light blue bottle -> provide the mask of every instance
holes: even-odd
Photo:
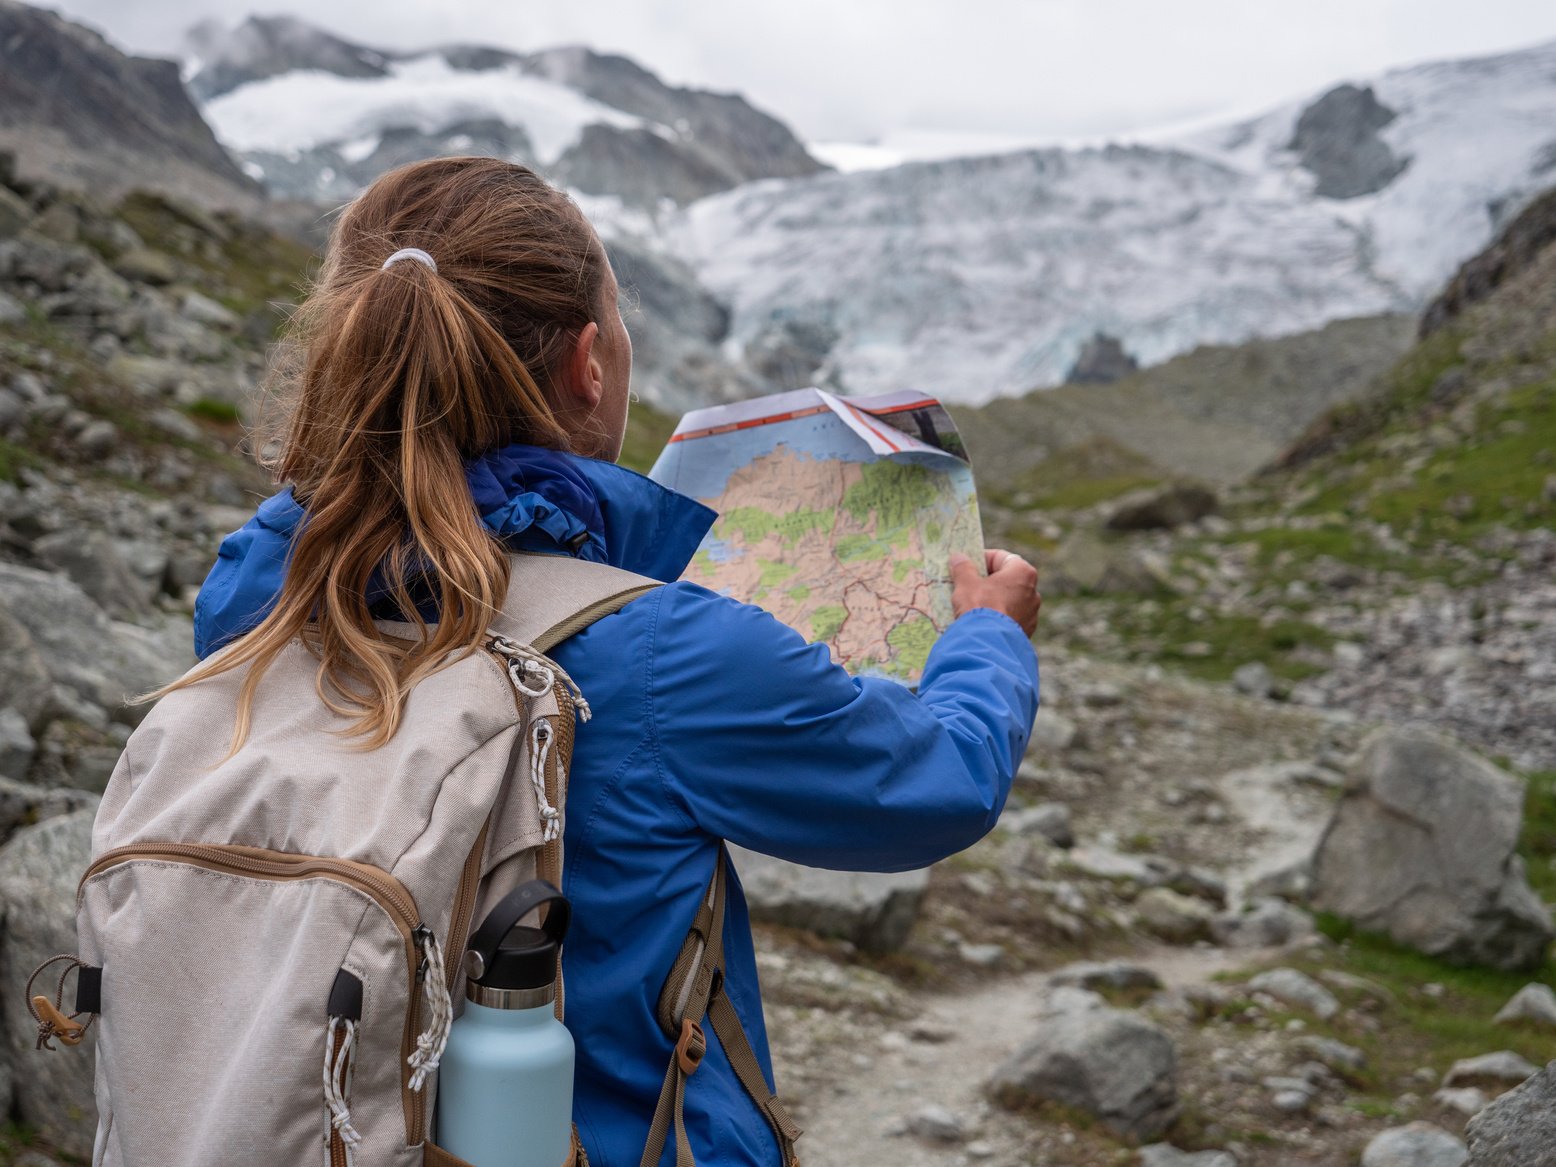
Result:
[[[571,1149],[574,1046],[571,1035],[554,1014],[557,965],[570,914],[569,903],[554,886],[539,880],[522,885],[499,902],[472,936],[464,956],[467,985],[465,1009],[452,1028],[439,1070],[435,1143],[475,1167],[562,1167]],[[518,927],[516,922],[541,905],[550,905],[542,928]]]

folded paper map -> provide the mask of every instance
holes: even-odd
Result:
[[[888,676],[914,686],[922,672],[931,645],[952,619],[948,561],[960,551],[982,566],[982,537],[972,473],[960,436],[941,403],[916,392],[844,398],[813,388],[694,411],[684,416],[649,477],[712,507],[720,516],[682,578],[765,608],[810,639],[828,644],[835,659],[855,674]]]

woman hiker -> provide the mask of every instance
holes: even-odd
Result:
[[[565,822],[565,887],[574,919],[563,953],[567,1024],[577,1043],[574,1120],[589,1160],[599,1167],[633,1167],[642,1154],[673,1044],[655,1019],[656,1001],[726,841],[806,866],[891,872],[927,866],[974,843],[997,822],[1038,705],[1036,570],[1015,554],[989,550],[983,572],[964,559],[954,566],[953,622],[933,647],[916,693],[890,680],[855,678],[766,612],[678,580],[714,517],[706,508],[616,464],[626,426],[633,355],[612,270],[598,236],[573,202],[524,167],[487,157],[422,161],[385,174],[345,209],[334,228],[322,270],[290,328],[297,365],[277,383],[286,421],[268,458],[284,488],[226,541],[197,601],[195,639],[202,659],[238,638],[263,651],[316,624],[327,676],[366,678],[358,725],[367,745],[391,739],[408,689],[454,650],[476,647],[508,584],[508,550],[575,556],[664,582],[551,651],[596,711],[577,731]],[[700,1164],[777,1166],[787,1153],[710,1031],[704,1061],[684,1091],[687,1147]],[[749,921],[737,881],[731,880],[723,932],[726,991],[769,1086],[773,1085]],[[452,606],[428,643],[394,652],[372,622],[410,600],[430,619]]]

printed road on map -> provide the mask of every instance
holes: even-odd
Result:
[[[960,436],[940,402],[920,394],[900,393],[870,397],[839,397],[818,389],[805,389],[697,411],[685,415],[649,477],[711,506],[720,516],[682,578],[764,608],[814,642],[825,642],[838,662],[857,675],[879,675],[916,685],[932,644],[952,619],[949,573],[951,553],[960,551],[982,565],[982,537],[972,473]]]

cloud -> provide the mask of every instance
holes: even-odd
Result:
[[[484,0],[335,0],[324,13],[315,2],[276,0],[265,12],[289,12],[370,44],[409,49],[457,39],[531,49],[572,42],[627,55],[674,83],[741,92],[814,140],[863,140],[900,130],[1003,134],[1041,140],[1102,136],[1212,113],[1247,112],[1398,64],[1494,51],[1556,38],[1556,8],[1515,0],[1310,0],[1300,5],[1270,0],[851,0],[600,0],[574,5],[493,5]],[[240,21],[253,7],[248,0],[57,0],[61,9],[135,51],[172,56],[184,28],[204,18]]]

